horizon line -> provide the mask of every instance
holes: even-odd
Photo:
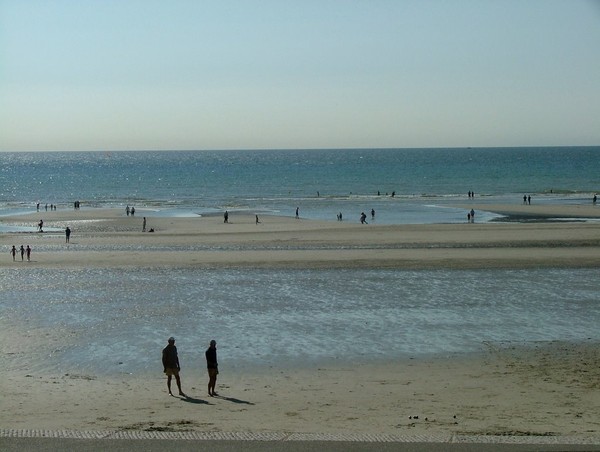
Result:
[[[275,151],[338,151],[361,150],[457,150],[476,149],[480,150],[493,149],[513,149],[526,148],[530,149],[549,148],[587,148],[600,147],[600,143],[593,145],[529,145],[507,146],[450,146],[446,147],[442,146],[422,147],[326,147],[320,148],[316,147],[302,148],[279,148],[275,147],[271,148],[240,148],[192,149],[188,148],[170,149],[90,149],[83,150],[71,149],[20,150],[0,150],[0,153],[13,153],[64,152],[166,152],[251,152],[264,151],[268,152]]]

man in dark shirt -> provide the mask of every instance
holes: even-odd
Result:
[[[186,397],[181,388],[181,383],[179,374],[180,368],[178,357],[177,349],[175,345],[175,338],[171,336],[168,340],[168,345],[162,350],[162,360],[164,372],[167,376],[167,383],[169,395],[173,395],[171,391],[171,386],[172,376],[175,376],[176,381],[179,391],[179,395]]]
[[[208,388],[208,394],[210,397],[219,395],[215,392],[215,388],[218,372],[217,354],[216,345],[216,340],[211,340],[209,348],[207,349],[205,353],[207,364],[207,368],[209,377]]]

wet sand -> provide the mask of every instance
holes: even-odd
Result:
[[[162,368],[148,375],[124,374],[112,377],[71,374],[47,374],[30,371],[0,371],[1,404],[0,427],[7,429],[172,431],[354,433],[414,435],[422,434],[515,435],[600,435],[600,344],[594,343],[487,344],[481,354],[392,362],[382,365],[363,365],[341,361],[326,367],[300,369],[268,368],[229,373],[224,360],[217,387],[220,397],[206,396],[206,374],[182,371],[183,387],[188,397],[168,397]],[[163,266],[301,268],[457,268],[600,267],[600,224],[592,222],[554,222],[377,226],[263,216],[257,225],[253,215],[230,215],[230,224],[224,224],[222,217],[163,218],[148,216],[147,228],[156,232],[142,232],[142,209],[132,218],[114,209],[84,209],[2,218],[2,224],[34,225],[43,217],[46,228],[57,228],[57,232],[0,234],[0,246],[7,251],[0,267],[150,267]],[[28,335],[10,325],[10,319],[2,318],[0,333],[2,358],[7,364],[46,339],[41,335]],[[32,262],[12,262],[8,246],[22,244],[33,247]],[[559,216],[567,208],[541,206],[536,216],[548,218]],[[577,217],[600,217],[600,208],[576,209]],[[485,206],[486,210],[508,213],[513,206]],[[66,245],[63,229],[68,225],[74,232]]]
[[[263,216],[257,225],[253,215],[231,215],[229,224],[224,224],[221,216],[182,218],[147,217],[147,228],[155,232],[142,232],[142,210],[133,218],[116,209],[88,209],[77,211],[44,212],[45,230],[59,229],[55,232],[10,233],[0,234],[0,246],[29,244],[33,250],[31,265],[56,267],[159,266],[329,268],[355,267],[378,268],[472,268],[593,267],[600,264],[600,228],[597,222],[579,222],[485,223],[414,225],[364,225],[348,222],[319,222],[285,217]],[[2,224],[36,225],[41,214],[2,218]],[[590,207],[577,209],[577,216],[600,217],[600,208]],[[556,217],[563,211],[560,206],[543,207],[544,216]],[[491,211],[504,212],[526,206],[484,206]],[[63,230],[68,226],[72,229],[70,244],[66,244]],[[1,266],[21,265],[4,259]]]

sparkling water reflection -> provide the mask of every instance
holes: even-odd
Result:
[[[370,360],[391,360],[407,356],[469,352],[479,350],[485,341],[600,340],[600,284],[596,269],[481,270],[319,270],[83,269],[79,270],[3,269],[0,274],[4,286],[0,295],[1,321],[33,331],[37,329],[60,332],[59,347],[19,358],[19,368],[57,369],[95,373],[138,372],[160,369],[160,351],[169,335],[176,335],[181,358],[186,368],[202,368],[202,351],[211,338],[217,339],[223,365],[230,367],[285,365],[309,365],[332,361],[359,362]]]

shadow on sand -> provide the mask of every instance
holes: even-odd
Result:
[[[182,401],[194,404],[200,404],[213,405],[213,404],[205,400],[192,397],[188,396],[189,395],[183,396],[176,396],[174,395],[172,396],[181,399]]]
[[[219,396],[221,395],[216,395],[216,397],[233,403],[241,404],[254,405],[254,403],[248,401],[237,399],[238,398]]]

